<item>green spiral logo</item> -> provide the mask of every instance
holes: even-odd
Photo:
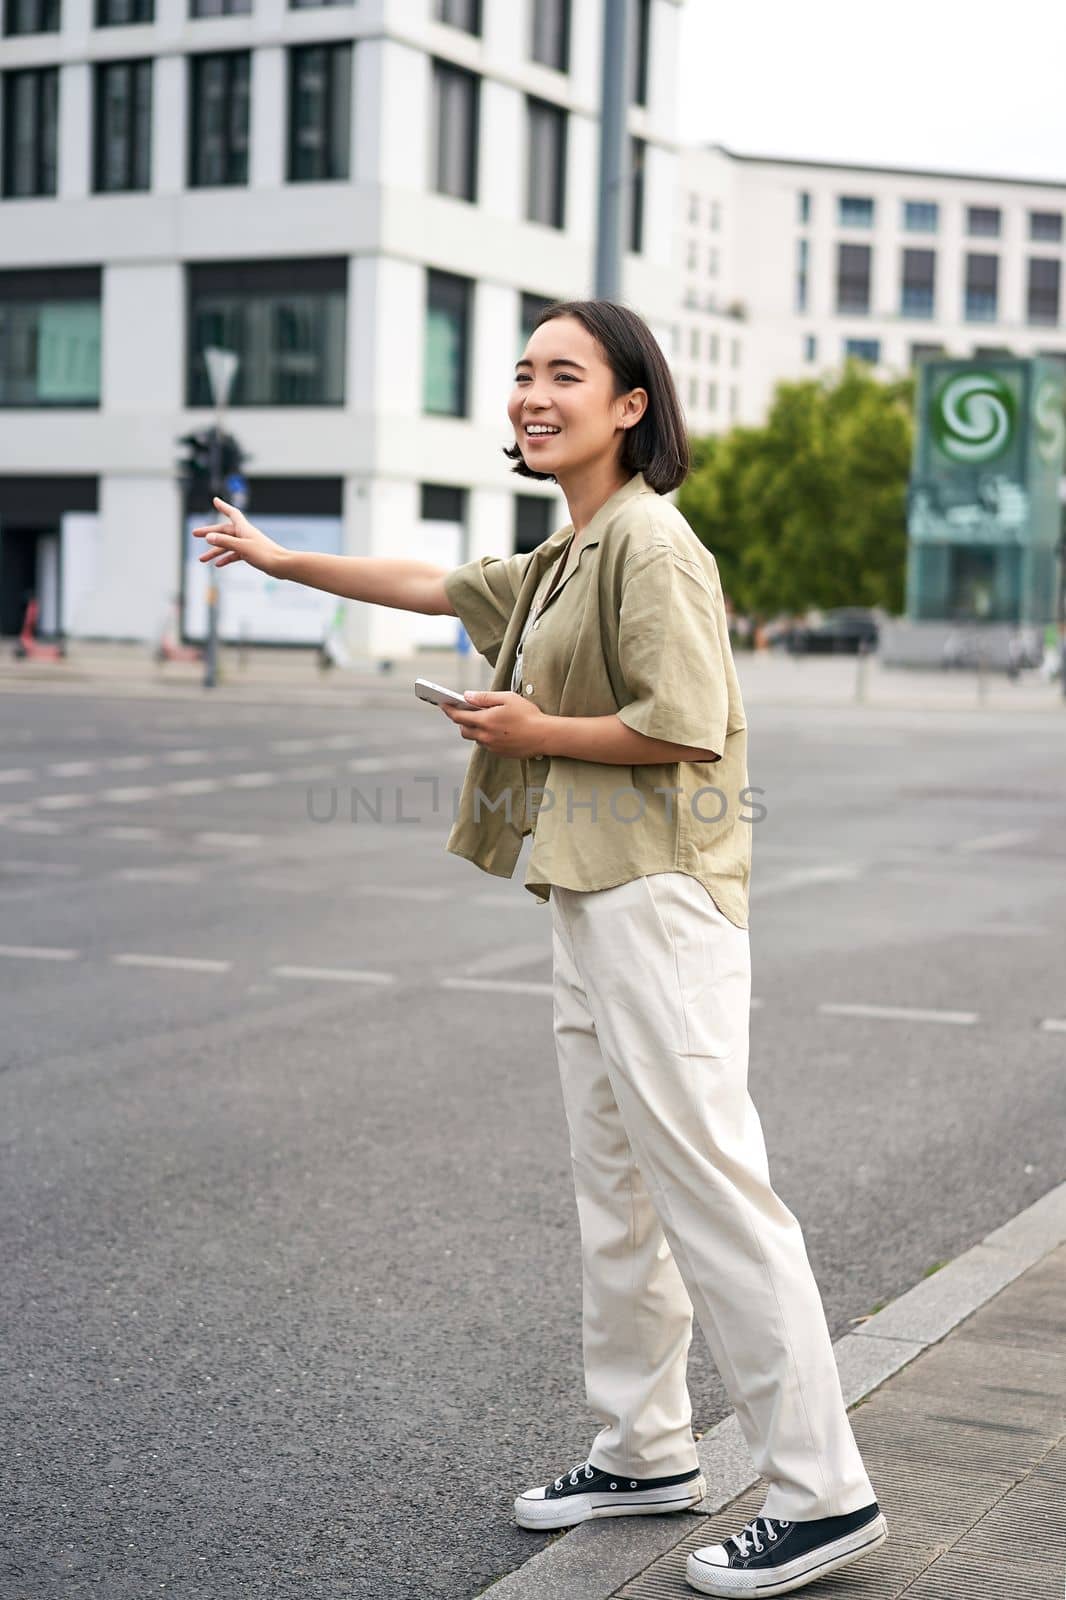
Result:
[[[1041,459],[1061,472],[1066,441],[1066,422],[1063,411],[1063,392],[1061,382],[1056,379],[1045,379],[1038,387],[1033,407],[1034,415],[1037,425],[1037,448]]]
[[[932,418],[934,436],[940,450],[951,460],[968,464],[988,461],[1005,452],[1014,436],[1016,406],[1013,393],[1004,380],[990,372],[966,372],[951,378],[940,391],[934,402]]]

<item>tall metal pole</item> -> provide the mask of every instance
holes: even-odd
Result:
[[[210,433],[210,491],[212,498],[211,510],[214,515],[213,496],[224,496],[221,458],[225,409],[238,365],[237,353],[218,347],[207,347],[204,355],[215,412],[214,423]],[[217,683],[219,588],[217,572],[213,564],[209,564],[209,584],[207,596],[207,631],[205,657],[204,687],[214,687]]]
[[[596,298],[618,299],[621,291],[622,268],[630,218],[628,111],[632,61],[630,13],[634,0],[603,0],[603,39],[599,184],[595,279]]]

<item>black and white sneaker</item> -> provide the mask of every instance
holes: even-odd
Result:
[[[699,1467],[683,1474],[665,1477],[633,1479],[602,1471],[586,1460],[548,1485],[528,1489],[515,1499],[515,1515],[519,1526],[539,1530],[574,1525],[593,1518],[664,1513],[689,1509],[705,1498],[706,1484]]]
[[[689,1586],[706,1595],[725,1597],[741,1595],[773,1596],[797,1589],[858,1558],[882,1544],[887,1536],[887,1523],[876,1501],[847,1514],[793,1522],[759,1515],[748,1522],[739,1534],[728,1537],[723,1543],[697,1549],[687,1557],[686,1576]]]

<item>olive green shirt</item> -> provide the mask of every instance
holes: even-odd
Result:
[[[519,690],[545,713],[572,718],[617,714],[627,726],[652,738],[716,752],[720,760],[625,766],[554,756],[510,757],[474,745],[446,848],[492,874],[511,877],[526,834],[534,834],[524,884],[542,904],[548,901],[552,883],[575,890],[599,890],[659,872],[682,871],[699,879],[731,922],[747,928],[753,802],[748,790],[746,721],[733,660],[717,564],[674,505],[651,489],[638,471],[599,508],[580,537],[578,555],[525,635]],[[475,647],[495,668],[491,689],[510,691],[518,642],[534,597],[541,599],[574,529],[569,523],[529,553],[476,559],[447,573],[444,590]]]

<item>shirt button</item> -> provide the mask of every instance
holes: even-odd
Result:
[[[534,686],[531,684],[527,684],[525,687],[525,693],[530,696],[534,691]]]

